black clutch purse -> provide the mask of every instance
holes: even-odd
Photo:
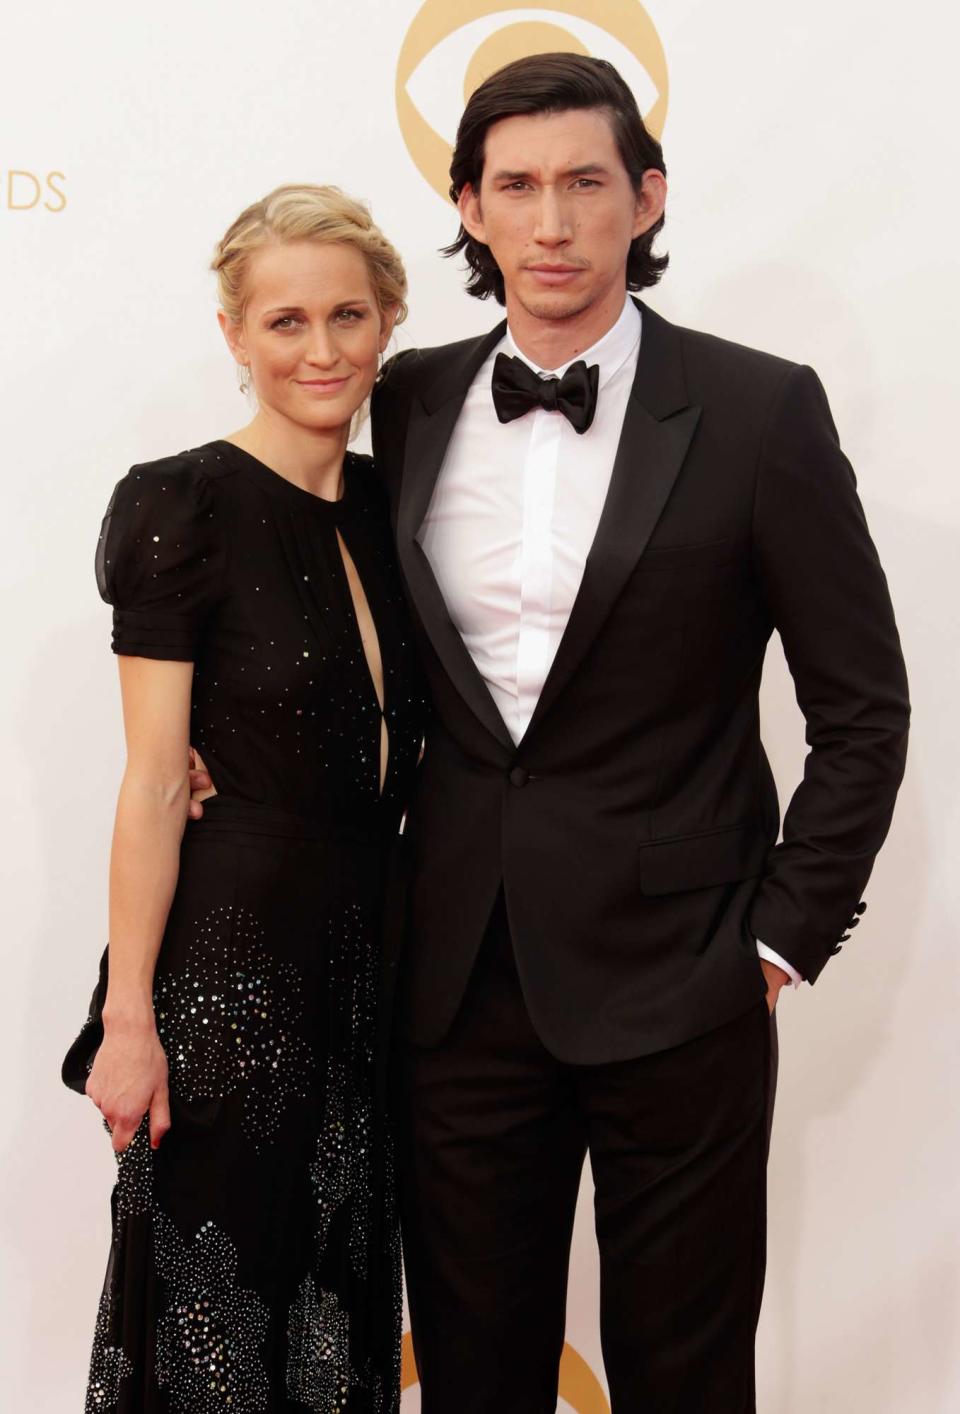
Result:
[[[66,1086],[80,1094],[85,1094],[85,1085],[93,1065],[96,1054],[103,1039],[102,1012],[107,990],[108,970],[108,949],[104,948],[100,962],[99,977],[91,999],[88,1017],[76,1039],[67,1052],[61,1068],[61,1077]]]

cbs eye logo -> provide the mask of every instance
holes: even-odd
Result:
[[[668,99],[668,77],[665,52],[654,24],[638,0],[500,0],[425,0],[410,26],[400,52],[396,75],[396,106],[401,131],[410,154],[421,175],[444,200],[448,199],[450,161],[457,124],[465,102],[480,84],[496,70],[517,59],[545,52],[570,52],[610,59],[635,93],[648,130],[659,139],[664,126]],[[530,18],[531,11],[544,13],[544,18]]]

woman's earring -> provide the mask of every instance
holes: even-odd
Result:
[[[251,382],[249,366],[237,364],[237,372],[239,391],[243,394],[248,394]]]

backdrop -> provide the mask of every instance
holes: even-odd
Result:
[[[580,48],[617,61],[663,140],[672,187],[664,236],[672,267],[651,302],[670,318],[815,365],[827,388],[892,586],[912,679],[917,728],[898,815],[871,886],[864,925],[817,985],[780,1001],[782,1063],[770,1179],[770,1268],[759,1342],[760,1408],[770,1414],[935,1414],[958,1409],[955,1127],[949,1096],[957,1059],[955,910],[959,828],[954,748],[958,662],[955,614],[960,527],[955,465],[957,153],[948,152],[959,25],[943,4],[816,0],[789,6],[749,0],[584,0],[511,8],[494,0],[352,0],[348,6],[313,0],[169,0],[162,6],[37,0],[4,12],[0,163],[3,397],[3,699],[4,1105],[2,1407],[14,1414],[79,1412],[107,1243],[112,1154],[92,1107],[58,1087],[59,1059],[83,1018],[105,932],[107,847],[123,757],[116,674],[91,564],[101,515],[113,484],[129,465],[226,434],[249,417],[216,326],[210,248],[242,206],[284,180],[332,181],[367,199],[409,263],[412,313],[396,344],[431,344],[487,329],[500,313],[463,295],[459,269],[436,254],[457,224],[442,194],[446,156],[466,87],[504,60],[534,48]],[[563,1410],[607,1411],[596,1323],[597,1287],[587,1174],[573,1255]],[[777,646],[764,683],[764,730],[784,798],[803,768],[802,724]],[[414,1383],[404,1393],[404,1414],[420,1408]]]

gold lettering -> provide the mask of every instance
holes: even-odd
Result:
[[[58,171],[53,171],[47,174],[47,185],[51,193],[59,200],[59,204],[53,205],[48,201],[44,202],[45,209],[55,213],[63,212],[67,204],[67,198],[65,194],[54,182],[53,178],[59,178],[61,182],[65,181],[65,175]]]
[[[32,172],[10,169],[7,176],[7,207],[11,210],[29,210],[36,206],[40,200],[41,190],[41,184]],[[15,178],[24,178],[33,183],[35,190],[33,200],[25,204],[19,203],[14,200]]]

